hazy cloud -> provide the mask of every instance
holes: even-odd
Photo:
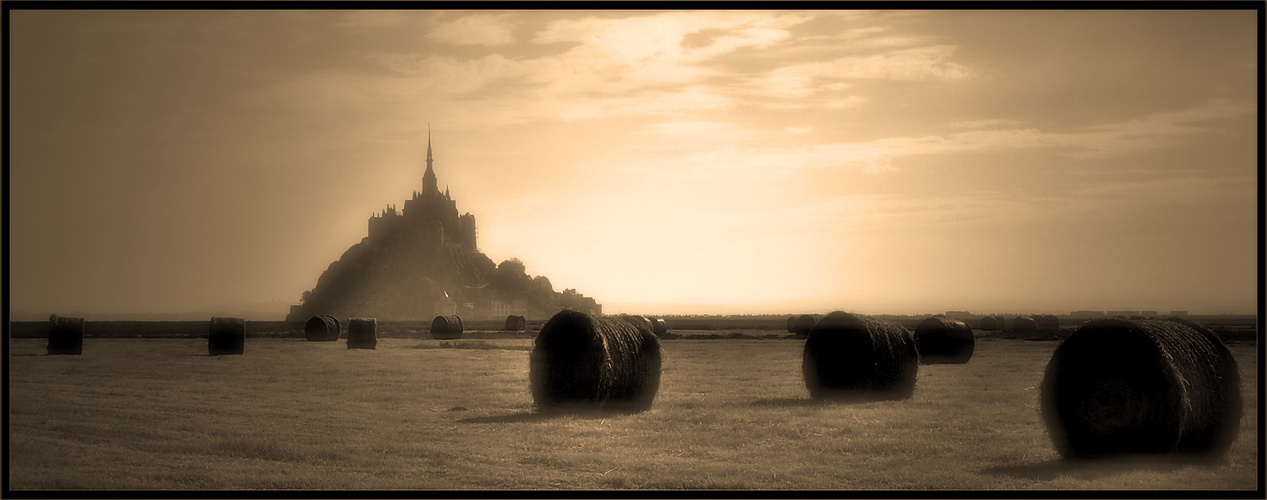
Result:
[[[406,23],[406,13],[402,11],[389,11],[373,10],[371,11],[356,11],[344,13],[332,25],[337,28],[342,28],[354,32],[358,32],[383,28],[399,27]]]
[[[426,37],[434,41],[458,45],[468,45],[497,46],[510,44],[515,42],[514,32],[519,24],[512,14],[472,14],[442,24],[430,32]]]
[[[924,80],[958,80],[971,77],[972,73],[967,67],[950,61],[958,47],[951,45],[935,45],[924,47],[894,50],[872,55],[843,57],[831,61],[790,66],[779,69],[776,74],[794,75],[813,80],[829,79]]]
[[[956,129],[977,129],[1007,126],[1016,126],[1022,123],[1018,120],[996,119],[985,119],[981,120],[974,120],[954,122],[947,124],[948,127]]]

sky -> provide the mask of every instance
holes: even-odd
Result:
[[[609,314],[746,314],[848,311],[869,314],[914,314],[961,310],[979,313],[1062,313],[1075,310],[1186,310],[1195,314],[1254,313],[1258,305],[1258,43],[1255,11],[831,11],[656,11],[13,10],[10,17],[9,304],[14,312],[162,313],[259,304],[282,315],[344,251],[367,235],[367,218],[420,190],[429,133],[439,182],[478,223],[479,249],[495,262],[518,257],[530,273],[597,299]]]

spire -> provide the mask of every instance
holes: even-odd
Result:
[[[438,191],[436,177],[432,167],[433,162],[431,140],[429,123],[428,126],[428,142],[426,162],[426,169],[423,178],[423,192],[424,194]]]

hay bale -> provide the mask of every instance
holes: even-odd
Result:
[[[1050,333],[1060,330],[1060,319],[1053,315],[1035,315],[1033,317],[1036,329],[1041,332]]]
[[[980,319],[979,328],[982,330],[999,330],[1002,328],[999,327],[998,318],[990,316],[985,316]]]
[[[1011,322],[1011,331],[1014,333],[1029,334],[1037,332],[1037,322],[1031,317],[1018,316]]]
[[[814,327],[820,320],[822,316],[815,314],[804,314],[797,317],[793,327],[793,332],[796,338],[807,338]]]
[[[349,318],[347,332],[347,349],[376,349],[377,339],[377,322],[376,318]]]
[[[47,349],[47,355],[81,355],[84,336],[84,318],[62,317],[50,315]]]
[[[1005,331],[1007,323],[1006,318],[1002,316],[995,316],[999,332],[1000,331]]]
[[[526,317],[519,315],[508,315],[506,319],[504,330],[507,331],[526,331]],[[434,321],[433,323],[433,329],[434,327]]]
[[[620,314],[618,318],[643,330],[653,331],[653,326],[651,320],[644,316],[638,315],[632,315]]]
[[[649,330],[640,328],[624,320],[594,316],[565,309],[547,321],[536,338],[530,356],[530,387],[536,406],[541,409],[558,409],[578,406],[638,411],[649,410],[659,388],[661,368],[661,349],[659,339]]]
[[[975,347],[973,333],[971,327],[961,320],[953,319],[930,317],[917,325],[914,336],[919,356],[919,362],[923,364],[958,364],[967,363],[971,358]]]
[[[460,317],[455,315],[446,315],[442,316],[436,316],[431,323],[431,335],[436,339],[450,340],[453,339],[461,339],[463,332],[463,323]]]
[[[1226,452],[1236,437],[1243,408],[1237,364],[1232,354],[1214,334],[1204,327],[1163,320],[1140,320],[1105,319],[1088,322],[1057,347],[1047,367],[1041,387],[1041,412],[1056,449],[1065,458],[1079,458],[1129,454],[1159,454],[1174,453],[1203,456],[1220,456]]]
[[[245,318],[212,317],[209,322],[208,349],[209,355],[239,355],[244,353],[245,333]]]
[[[825,398],[855,400],[905,399],[913,394],[918,367],[918,354],[914,337],[909,330],[897,324],[861,315],[835,311],[820,319],[810,332],[804,347],[802,368],[806,386],[813,399]]]
[[[307,341],[337,341],[341,333],[341,325],[338,319],[333,316],[327,315],[318,315],[311,318],[306,322],[304,328]]]
[[[789,317],[787,320],[787,333],[795,333],[795,326],[798,316],[794,315]]]
[[[653,318],[652,321],[652,332],[658,336],[662,336],[668,333],[667,325],[666,321],[662,318]]]

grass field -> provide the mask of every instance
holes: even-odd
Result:
[[[1057,459],[1040,419],[1037,387],[1056,343],[981,338],[968,365],[921,365],[916,392],[911,400],[852,404],[811,402],[799,372],[802,341],[790,339],[665,340],[662,385],[654,407],[643,413],[540,414],[533,412],[528,386],[528,338],[449,341],[381,338],[377,350],[347,350],[343,342],[315,343],[283,338],[248,339],[245,355],[209,357],[205,339],[88,338],[82,356],[44,356],[44,339],[12,339],[10,346],[10,489],[641,489],[1055,490],[1068,489],[1252,490],[1257,487],[1258,395],[1256,343],[1234,343],[1247,403],[1239,438],[1225,460],[1211,465],[1162,459],[1072,462]]]

